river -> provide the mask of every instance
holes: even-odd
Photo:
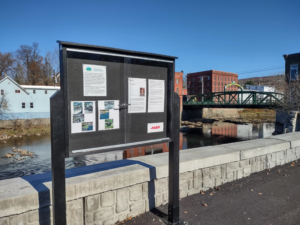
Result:
[[[217,145],[247,140],[262,138],[271,136],[275,129],[275,123],[270,123],[250,124],[244,125],[229,123],[220,122],[212,124],[203,124],[203,128],[184,130],[180,132],[180,150],[183,150],[197,147]],[[51,147],[50,136],[44,137],[30,137],[12,140],[8,140],[5,144],[0,143],[0,156],[2,156],[6,153],[11,153],[12,147],[16,147],[36,153],[35,157],[26,159],[21,161],[15,161],[14,159],[0,158],[0,180],[29,175],[47,172],[51,171]],[[111,152],[66,159],[66,169],[112,161],[152,154],[156,154],[169,151],[168,150],[167,144],[161,144],[157,145],[147,146],[144,147]]]

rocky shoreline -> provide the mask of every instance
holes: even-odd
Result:
[[[0,143],[4,143],[5,144],[8,140],[19,139],[26,137],[39,136],[50,135],[50,133],[46,132],[42,132],[40,133],[31,134],[25,133],[21,133],[17,135],[16,134],[14,135],[9,135],[5,134],[5,133],[1,135],[0,133]]]
[[[252,123],[250,124],[267,123],[274,123],[275,121],[275,119],[244,119],[236,118],[218,119],[209,119],[200,118],[196,119],[192,119],[188,121],[181,121],[181,125],[190,128],[200,128],[204,125],[202,124],[212,124],[216,126],[217,126],[217,122],[233,123],[234,124],[246,125]]]

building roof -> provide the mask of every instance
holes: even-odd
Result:
[[[31,85],[20,85],[25,89],[45,89],[52,90],[50,89],[55,90],[60,90],[60,87],[58,86],[47,86]]]
[[[236,76],[239,74],[235,73],[227,72],[223,71],[213,70],[208,70],[206,71],[202,71],[190,73],[187,74],[187,76],[190,75],[198,75],[204,73],[202,74],[209,73],[217,73],[221,74],[219,73],[226,75],[236,75]]]
[[[20,85],[10,77],[8,76],[7,76],[1,80],[0,81],[0,85],[3,81],[8,80],[17,86],[28,95],[30,94]]]

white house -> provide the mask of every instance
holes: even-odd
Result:
[[[20,85],[11,78],[7,76],[0,81],[0,87],[1,95],[0,97],[5,96],[8,103],[8,107],[9,111],[5,112],[0,119],[23,119],[46,118],[50,118],[50,97],[61,87],[47,86],[21,85]]]
[[[254,91],[265,92],[275,92],[275,87],[270,86],[256,85],[246,85],[246,90]]]

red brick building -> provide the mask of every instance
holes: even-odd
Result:
[[[203,83],[203,93],[219,92],[223,92],[224,90],[224,86],[234,81],[238,84],[238,75],[239,74],[220,71],[212,70],[208,70],[210,71],[207,71],[192,73],[187,74],[187,94],[190,95],[202,94],[202,81]],[[236,91],[238,90],[237,86],[231,86],[227,88],[227,91]]]
[[[175,72],[175,78],[174,91],[179,95],[180,99],[180,108],[182,112],[182,96],[184,95],[183,88],[183,71],[179,72]]]

